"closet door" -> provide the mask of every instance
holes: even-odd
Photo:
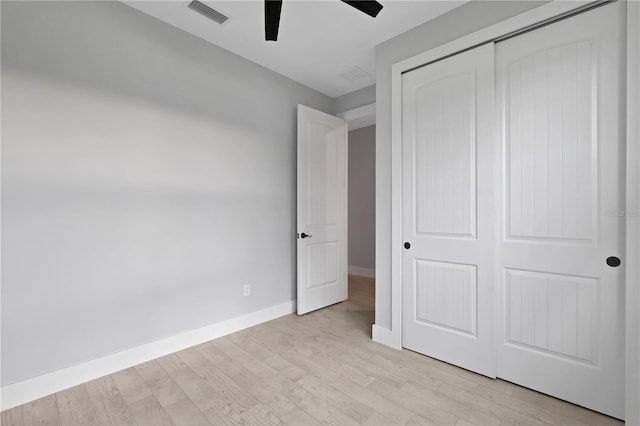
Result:
[[[494,246],[495,241],[493,188],[494,158],[494,44],[488,44],[406,73],[402,79],[403,233],[405,248],[403,252],[403,346],[407,348],[491,377],[495,377],[495,269]]]
[[[501,182],[497,187],[502,203],[499,220],[503,227],[498,243],[499,314],[498,331],[498,376],[505,379],[601,412],[622,418],[624,409],[624,339],[624,136],[624,2],[617,2],[532,31],[497,44],[496,53],[498,120],[501,131]]]

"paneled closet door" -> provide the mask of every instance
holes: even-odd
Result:
[[[488,44],[404,74],[402,79],[403,231],[405,246],[403,253],[403,346],[407,348],[491,377],[495,377],[495,269],[494,246],[495,241],[493,184],[494,162],[494,45]]]
[[[621,418],[624,411],[624,216],[624,103],[624,2],[616,2],[496,44],[498,121],[501,132],[501,155],[503,163],[497,191],[502,201],[500,208],[502,229],[498,243],[499,266],[498,376],[505,379],[607,414]]]

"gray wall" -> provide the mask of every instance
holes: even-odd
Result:
[[[431,49],[541,5],[544,1],[495,1],[487,0],[470,2],[443,15],[377,46],[376,53],[376,238],[376,325],[386,328],[391,328],[391,103],[391,65],[395,63]]]
[[[374,103],[375,101],[375,95],[376,93],[375,84],[356,91],[348,93],[339,97],[334,98],[333,109],[333,114],[338,114],[362,106]]]
[[[348,132],[348,138],[349,150],[348,155],[349,181],[348,195],[349,219],[349,246],[348,251],[349,265],[366,269],[375,270],[375,126],[369,126]]]
[[[11,383],[294,299],[295,259],[295,122],[297,102],[330,112],[333,100],[117,2],[2,2],[2,318],[2,386]],[[244,298],[242,284],[252,283],[252,296]]]

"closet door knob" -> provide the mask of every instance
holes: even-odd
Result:
[[[607,265],[611,267],[617,267],[621,264],[621,260],[617,257],[613,256],[609,257],[606,260]]]

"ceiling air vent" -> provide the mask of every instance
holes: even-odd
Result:
[[[229,19],[229,17],[201,2],[197,0],[194,0],[189,3],[188,7],[193,10],[214,21],[220,24],[222,24]]]
[[[342,78],[347,81],[351,83],[364,78],[371,76],[371,74],[366,71],[358,66],[354,66],[338,74]]]

